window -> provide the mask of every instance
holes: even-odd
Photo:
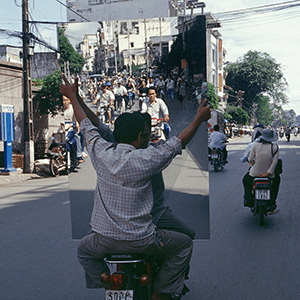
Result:
[[[131,49],[132,48],[134,48],[134,43],[132,41],[130,44]]]
[[[127,29],[128,31],[127,26],[127,22],[121,22],[120,34],[127,34]]]
[[[135,60],[135,55],[132,55],[132,60]]]
[[[212,61],[215,62],[215,51],[216,50],[212,49]]]

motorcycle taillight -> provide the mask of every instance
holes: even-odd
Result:
[[[114,289],[121,289],[125,284],[125,274],[122,272],[115,272],[110,276],[110,280],[111,288]]]
[[[148,275],[141,275],[141,276],[139,280],[141,286],[146,286],[150,283],[150,279]]]
[[[110,278],[109,274],[105,272],[106,273],[101,274],[100,281],[105,284],[108,284],[110,282]]]

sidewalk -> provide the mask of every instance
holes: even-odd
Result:
[[[13,172],[0,172],[0,187],[2,186],[6,186],[20,184],[25,181],[33,179],[46,178],[51,177],[50,175],[42,172],[40,172],[29,174],[25,174],[22,169],[18,168],[17,171]]]

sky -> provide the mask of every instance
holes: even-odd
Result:
[[[300,6],[283,10],[279,12],[272,12],[261,14],[257,14],[239,19],[234,18],[232,21],[226,21],[221,13],[230,11],[256,7],[278,3],[287,2],[278,0],[229,0],[225,1],[221,0],[206,0],[206,5],[205,12],[209,12],[218,17],[223,26],[219,30],[222,36],[224,48],[227,50],[227,61],[235,61],[250,50],[254,50],[267,53],[276,60],[277,63],[281,64],[284,76],[288,83],[288,88],[287,95],[290,103],[282,108],[286,109],[294,109],[297,114],[300,115],[300,86],[298,82],[300,75]],[[33,19],[37,21],[66,22],[66,8],[55,0],[29,0],[29,8]],[[21,0],[10,0],[12,1],[0,0],[5,3],[0,12],[0,29],[4,29],[18,31],[22,31],[21,16],[22,18]],[[70,39],[78,43],[81,41],[85,33],[94,33],[97,28],[97,23],[81,23],[83,24],[69,26],[67,33]],[[31,24],[31,31],[38,36],[42,36],[45,41],[56,47],[57,43],[55,35],[56,29],[54,25],[38,25],[37,28]],[[0,44],[11,44],[17,46],[21,46],[21,40],[16,38],[10,38],[0,33]],[[44,51],[46,50],[38,47],[34,51]],[[61,0],[64,4],[65,0]]]

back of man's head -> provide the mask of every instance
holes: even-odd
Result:
[[[113,132],[115,140],[119,143],[121,142],[123,143],[127,143],[129,144],[137,140],[138,138],[139,133],[144,131],[145,123],[145,122],[140,112],[134,112],[132,113],[124,113],[122,114],[116,119],[114,132]]]
[[[219,125],[214,125],[214,131],[219,131]]]

